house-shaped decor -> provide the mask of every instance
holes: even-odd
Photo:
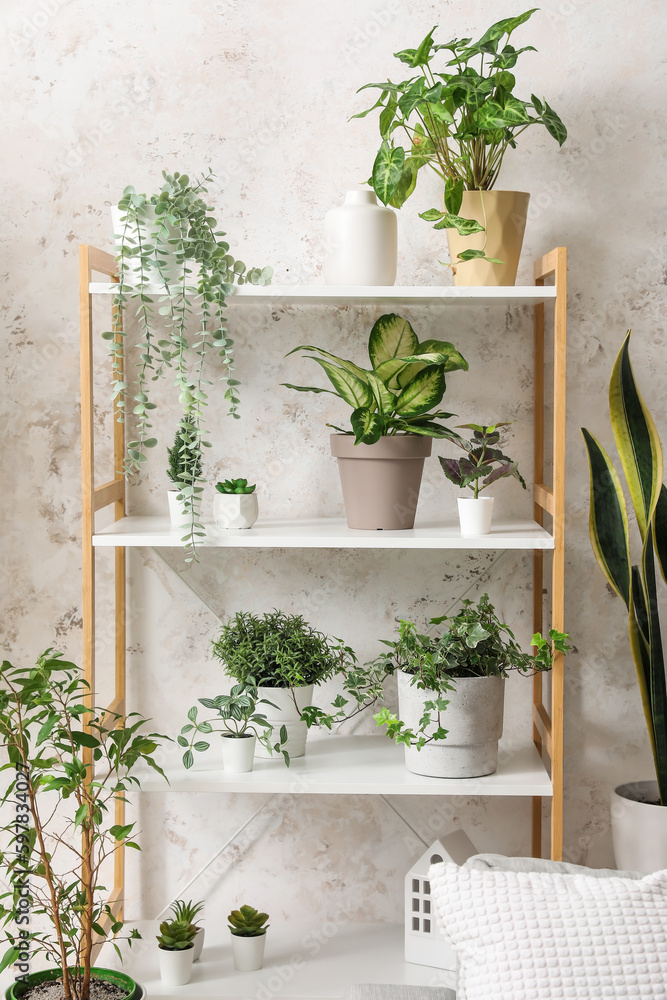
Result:
[[[431,864],[449,861],[460,865],[478,852],[468,837],[461,829],[440,840],[436,840],[424,854],[417,860],[408,873],[405,880],[405,958],[407,962],[443,969],[452,970],[456,968],[455,953],[446,941],[440,928],[436,923],[432,905],[428,872]]]

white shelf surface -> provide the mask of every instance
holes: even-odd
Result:
[[[473,304],[488,306],[533,304],[556,299],[556,286],[508,286],[492,287],[470,286],[337,286],[315,285],[276,285],[262,286],[244,285],[236,288],[227,301],[227,305],[256,305],[262,303],[291,306],[306,305],[363,305],[384,304],[389,302],[410,305],[450,305]],[[113,283],[90,282],[89,293],[106,295],[115,294],[119,285]],[[149,285],[146,293],[160,297],[165,294],[163,287]]]
[[[123,970],[146,987],[147,997],[175,998],[243,997],[258,1000],[301,998],[341,998],[349,986],[360,983],[454,986],[457,973],[404,962],[404,931],[402,925],[345,922],[344,914],[338,914],[334,920],[323,919],[312,923],[271,921],[267,934],[264,968],[258,972],[242,973],[234,971],[229,933],[226,924],[211,927],[204,918],[206,934],[201,960],[193,965],[193,980],[185,986],[176,988],[164,986],[160,980],[156,936],[158,928],[157,922],[128,920],[127,927],[136,926],[143,937],[129,949],[123,942],[121,950],[125,960],[121,965],[110,944],[104,945],[97,965]]]
[[[458,520],[450,519],[434,522],[418,522],[415,528],[395,531],[350,529],[343,518],[305,518],[260,520],[250,529],[229,530],[217,527],[212,521],[204,519],[205,537],[198,540],[196,545],[204,547],[239,548],[318,548],[397,549],[526,549],[554,549],[554,540],[547,530],[530,520],[496,520],[489,535],[461,536]],[[118,546],[182,547],[186,529],[171,524],[167,516],[130,516],[121,519],[95,533],[93,545],[113,547]]]
[[[308,741],[306,755],[292,760],[288,769],[281,758],[255,759],[253,772],[239,774],[224,772],[216,763],[207,768],[206,754],[196,754],[196,767],[186,771],[180,760],[166,771],[170,784],[153,771],[142,772],[140,780],[142,792],[223,792],[309,794],[333,794],[487,796],[552,796],[552,783],[532,741],[500,741],[499,764],[495,774],[476,778],[437,778],[414,774],[406,769],[404,762],[404,747],[395,744],[385,736],[333,736],[316,738],[311,736]]]

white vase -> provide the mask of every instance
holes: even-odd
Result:
[[[192,968],[194,953],[194,945],[181,950],[169,950],[158,948],[160,972],[162,982],[167,986],[181,986],[189,983],[192,975]]]
[[[231,932],[232,950],[235,970],[243,972],[258,971],[263,967],[263,962],[266,939],[266,933],[251,937],[235,935]]]
[[[139,239],[143,245],[153,243],[155,235],[164,224],[158,221],[153,208],[147,208],[145,224],[138,226],[133,222],[126,225],[122,220],[125,213],[116,206],[111,206],[111,214],[114,240],[119,252],[124,238],[127,245],[133,247],[139,245]],[[164,257],[166,264],[162,271],[164,279],[170,284],[182,280],[183,266],[177,264],[171,253]],[[129,258],[126,263],[124,279],[128,285],[135,286],[141,282],[141,267]],[[186,266],[192,273],[186,276],[188,284],[196,284],[198,268],[190,262]],[[156,269],[155,274],[143,274],[151,283],[160,283],[160,276]],[[175,228],[167,224],[169,235],[163,238],[165,243],[170,238],[174,238],[179,234]]]
[[[445,739],[426,744],[420,751],[415,747],[405,746],[406,769],[414,773],[436,777],[457,778],[477,777],[493,773],[497,770],[498,743],[503,731],[504,679],[499,677],[457,678],[455,690],[447,692],[444,696],[450,703],[441,716],[442,726],[449,732]],[[424,702],[438,697],[434,691],[421,689],[411,683],[415,677],[399,670],[397,674],[399,706],[399,717],[407,727],[417,732],[424,710]],[[426,731],[427,736],[438,727],[435,720]]]
[[[183,501],[178,501],[180,490],[172,489],[167,492],[168,498],[168,506],[171,525],[183,525],[189,520],[189,516],[186,511],[185,506]]]
[[[490,532],[492,521],[494,497],[481,497],[477,498],[457,498],[461,536],[474,536],[486,534]]]
[[[303,708],[312,704],[314,685],[294,688],[294,698],[289,688],[276,688],[265,686],[258,686],[258,699],[265,699],[277,706],[264,705],[258,700],[257,711],[265,716],[272,726],[271,739],[272,744],[278,741],[281,727],[285,724],[288,734],[288,741],[284,748],[292,758],[303,757],[305,753],[308,729],[305,721],[301,720],[300,713]],[[257,758],[283,760],[282,755],[270,754],[261,743],[257,745],[256,754]]]
[[[374,286],[389,286],[395,283],[397,264],[397,216],[392,210],[378,204],[375,193],[369,189],[347,191],[343,205],[330,210],[325,216],[325,236],[329,255],[324,263],[324,276],[328,285]]]
[[[249,529],[256,522],[258,515],[258,501],[256,493],[248,494],[224,494],[217,491],[214,497],[213,512],[214,520],[218,526],[224,529]]]
[[[611,823],[614,854],[617,868],[647,874],[667,868],[667,807],[659,805],[659,798],[657,780],[631,782],[617,787],[611,794]]]
[[[252,771],[256,742],[256,737],[254,733],[248,733],[241,737],[224,734],[222,736],[222,747],[223,767],[225,771],[233,773],[243,773]]]
[[[205,933],[205,928],[199,926],[193,945],[193,962],[197,962],[200,959],[204,943]]]

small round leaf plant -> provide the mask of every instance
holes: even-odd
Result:
[[[532,45],[516,48],[509,42],[515,30],[530,19],[536,8],[494,23],[477,42],[465,37],[442,43],[434,42],[435,25],[417,47],[404,49],[393,54],[411,72],[407,79],[397,83],[388,81],[365,84],[359,91],[371,88],[381,91],[377,102],[352,118],[361,118],[378,109],[381,144],[374,162],[370,182],[381,203],[400,208],[414,191],[419,171],[426,166],[440,178],[444,191],[444,210],[433,208],[419,215],[437,229],[455,228],[464,237],[484,230],[483,225],[459,215],[464,191],[491,190],[498,177],[507,150],[516,148],[518,137],[530,126],[540,124],[562,146],[568,136],[565,126],[550,104],[532,94],[529,101],[515,96],[516,77],[512,71],[523,52],[536,51]],[[484,250],[466,249],[458,258],[465,261],[477,257],[498,262],[485,256]],[[403,136],[403,143],[396,143],[396,133]]]
[[[258,911],[254,908],[248,905],[243,905],[237,910],[233,910],[228,916],[229,928],[233,936],[244,937],[257,937],[266,934],[268,926],[269,915]]]
[[[148,197],[127,186],[118,204],[121,214],[118,290],[114,297],[114,327],[102,335],[109,343],[113,372],[113,393],[118,421],[133,420],[135,437],[128,442],[123,471],[127,478],[141,470],[147,459],[146,451],[157,444],[151,424],[156,404],[150,399],[149,383],[170,375],[180,407],[192,425],[194,446],[210,446],[202,419],[209,396],[214,358],[221,358],[222,372],[219,376],[231,416],[238,418],[238,381],[234,376],[233,340],[228,335],[225,305],[236,284],[269,285],[273,272],[271,267],[249,268],[229,253],[230,247],[206,199],[213,172],[191,180],[187,174],[163,172],[164,183],[158,192]],[[195,542],[203,532],[200,514],[200,493],[183,494],[190,527],[184,538],[187,562],[196,558]],[[127,352],[124,318],[132,316],[139,328],[139,341]],[[130,389],[132,368],[136,370],[136,383]]]
[[[229,479],[216,483],[215,487],[218,492],[229,495],[233,494],[240,495],[246,495],[254,493],[256,489],[256,484],[249,485],[247,479],[242,478],[236,479]]]
[[[156,937],[159,948],[166,951],[180,951],[192,948],[198,929],[195,925],[184,920],[175,919],[163,921],[159,928],[160,933]]]
[[[513,477],[526,489],[526,484],[518,469],[518,464],[501,452],[496,446],[500,440],[500,434],[496,428],[509,426],[509,421],[492,425],[480,425],[472,423],[458,425],[459,429],[472,430],[473,434],[470,440],[452,438],[453,443],[464,451],[465,457],[458,459],[438,457],[445,477],[460,489],[471,489],[476,500],[483,490],[502,478]]]

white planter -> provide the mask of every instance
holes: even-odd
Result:
[[[181,986],[189,983],[192,975],[192,968],[194,953],[194,946],[181,950],[169,950],[158,948],[160,971],[161,979],[165,986]]]
[[[263,963],[266,938],[266,934],[250,937],[239,936],[232,933],[231,938],[234,966],[237,971],[245,972],[258,971],[263,967]]]
[[[477,498],[457,498],[461,536],[474,536],[488,534],[491,528],[494,501],[494,497],[481,497]]]
[[[305,755],[306,741],[308,729],[306,723],[300,719],[300,712],[303,708],[312,704],[314,685],[310,685],[294,689],[294,698],[290,689],[258,686],[258,699],[265,699],[273,703],[276,708],[258,702],[257,711],[265,716],[272,725],[271,742],[278,742],[281,726],[285,724],[288,734],[288,741],[285,747],[291,758],[301,757]],[[271,754],[259,743],[256,750],[256,757],[266,759],[283,759],[281,755]]]
[[[329,211],[325,218],[325,236],[329,254],[324,263],[324,276],[328,285],[374,286],[389,286],[395,283],[397,264],[397,217],[392,210],[377,204],[376,194],[369,189],[347,191],[343,205]]]
[[[183,501],[178,501],[179,490],[172,489],[167,491],[169,512],[170,520],[172,525],[184,525],[189,519]]]
[[[256,737],[254,732],[240,737],[222,735],[222,753],[224,770],[233,773],[243,773],[252,771],[256,742]]]
[[[193,962],[196,962],[200,959],[204,943],[205,933],[205,928],[199,926],[193,945]]]
[[[611,817],[612,837],[615,861],[618,869],[639,872],[646,874],[667,868],[667,807],[659,805],[657,780],[628,783],[617,787],[611,794]]]
[[[405,768],[414,773],[445,778],[470,778],[494,773],[497,768],[498,741],[503,731],[504,679],[499,677],[481,677],[456,679],[456,689],[443,695],[450,703],[441,717],[442,725],[448,732],[446,739],[425,745],[421,750],[405,746]],[[399,718],[416,733],[423,713],[423,703],[436,697],[436,693],[430,690],[423,690],[412,684],[413,676],[397,670],[399,706]],[[427,731],[427,736],[437,728],[437,721]]]
[[[111,212],[114,240],[119,251],[122,244],[123,233],[128,246],[137,246],[139,237],[142,244],[153,243],[155,233],[161,225],[158,221],[152,208],[148,208],[146,223],[138,228],[134,223],[126,225],[121,219],[125,213],[116,206],[111,206]],[[169,254],[163,259],[167,262],[162,273],[169,284],[182,280],[183,267],[176,264],[173,255]],[[129,258],[126,265],[125,282],[132,286],[139,285],[141,278],[141,268]],[[192,273],[186,276],[188,284],[195,284],[197,277],[197,271],[194,264],[188,263],[188,267]],[[177,236],[177,230],[168,225],[169,235],[166,239]],[[149,280],[154,283],[159,282],[159,276],[156,271],[155,276],[151,276]]]
[[[248,494],[224,494],[216,491],[214,498],[213,511],[214,520],[219,527],[226,529],[249,529],[256,522],[258,515],[258,501],[256,493]]]

